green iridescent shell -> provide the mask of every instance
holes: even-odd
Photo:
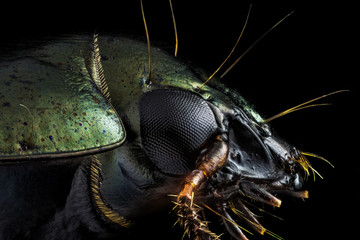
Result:
[[[94,153],[119,146],[125,140],[125,132],[121,121],[113,107],[98,89],[92,79],[91,68],[92,55],[91,46],[91,37],[68,41],[56,42],[34,49],[21,51],[10,57],[3,57],[0,63],[0,157],[1,161],[9,161],[39,158],[51,158],[66,157]]]
[[[193,92],[201,96],[224,112],[233,111],[240,107],[257,121],[263,120],[239,94],[220,83],[215,79],[198,91],[199,86],[209,77],[202,72],[196,72],[187,65],[158,48],[152,47],[151,52],[152,69],[151,78],[151,84],[146,84],[145,80],[148,75],[148,50],[146,44],[122,37],[100,36],[97,40],[102,59],[101,64],[101,71],[106,82],[106,86],[100,86],[96,57],[96,49],[92,35],[72,35],[42,44],[36,48],[20,51],[10,57],[0,58],[0,162],[28,159],[68,157],[95,153],[121,146],[125,139],[125,132],[121,118],[126,117],[128,123],[135,132],[139,132],[137,103],[141,95],[145,92],[160,88],[178,88]],[[109,88],[111,102],[103,88]]]

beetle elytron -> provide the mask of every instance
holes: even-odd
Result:
[[[152,60],[151,79],[149,79],[147,45],[123,37],[71,35],[5,58],[0,62],[0,190],[0,239],[87,239],[91,237],[106,238],[106,233],[126,229],[144,215],[175,202],[174,210],[179,218],[179,223],[191,239],[218,239],[217,235],[210,230],[200,213],[204,209],[215,212],[220,216],[227,231],[235,238],[246,239],[244,228],[235,223],[234,216],[239,215],[248,227],[263,234],[267,231],[245,204],[249,199],[279,207],[282,201],[273,195],[280,192],[303,198],[307,198],[307,191],[302,191],[303,182],[302,171],[307,175],[312,168],[302,152],[279,138],[261,116],[235,91],[227,88],[214,80],[200,88],[206,78],[193,72],[184,64],[156,48],[152,48]],[[64,194],[68,195],[64,202],[59,196]],[[60,187],[71,184],[71,188]]]

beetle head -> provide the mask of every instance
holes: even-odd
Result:
[[[240,191],[259,201],[267,201],[266,199],[262,199],[261,194],[253,196],[255,190],[250,187],[262,189],[261,191],[272,192],[283,191],[288,193],[297,191],[301,189],[303,185],[303,178],[301,174],[302,169],[308,169],[306,160],[296,148],[288,144],[271,131],[268,125],[261,125],[250,119],[244,114],[238,114],[229,122],[229,152],[227,162],[211,181],[213,186],[220,192],[221,187],[225,189],[232,185],[236,185]]]
[[[245,113],[238,113],[229,121],[228,130],[228,141],[229,151],[226,163],[209,181],[204,190],[208,193],[203,201],[210,205],[215,206],[224,218],[222,219],[231,219],[231,215],[227,211],[241,211],[240,215],[253,227],[261,233],[265,232],[264,228],[258,223],[255,215],[248,210],[244,204],[244,200],[249,199],[278,207],[281,205],[281,200],[274,196],[278,193],[284,193],[296,197],[307,198],[308,192],[299,190],[303,187],[303,172],[308,173],[309,166],[304,156],[295,148],[278,137],[270,128],[267,124],[260,124],[251,119]],[[234,221],[224,221],[225,225],[231,225],[236,228]],[[232,226],[227,226],[228,230]]]

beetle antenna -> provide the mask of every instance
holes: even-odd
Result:
[[[262,124],[265,124],[273,120],[288,114],[293,112],[301,110],[312,107],[325,106],[330,104],[324,103],[326,104],[313,104],[309,105],[309,103],[311,103],[315,101],[317,101],[324,98],[338,93],[350,91],[348,90],[339,90],[321,96],[310,100],[291,108],[277,114],[269,118],[262,121]]]
[[[245,22],[242,29],[240,34],[234,46],[231,51],[226,58],[221,64],[209,78],[198,88],[200,90],[205,84],[211,80],[214,76],[222,67],[227,61],[233,53],[239,42],[242,37],[242,36],[247,25],[251,10],[252,5],[250,3],[250,5]]]
[[[176,24],[175,17],[173,9],[172,2],[173,1],[169,0],[169,1],[172,17],[174,27],[175,39],[176,43],[175,44],[175,51],[174,56],[177,57],[178,49],[178,37]]]
[[[149,60],[148,65],[148,75],[146,79],[146,84],[150,84],[151,78],[151,50],[149,34],[146,21],[145,16],[143,5],[143,1],[141,0],[140,0],[142,16],[145,29],[147,41],[148,51]]]
[[[328,103],[323,103],[325,104],[315,104],[299,107],[297,107],[291,108],[273,116],[269,118],[262,121],[262,124],[265,124],[273,120],[288,114],[294,112],[308,108],[312,107],[327,106],[332,105]]]
[[[219,77],[222,78],[238,63],[253,47],[259,42],[270,32],[275,28],[282,22],[292,14],[293,14],[294,11],[292,11],[280,20],[269,29],[254,42],[249,48],[245,50],[237,60]]]

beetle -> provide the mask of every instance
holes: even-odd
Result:
[[[238,225],[234,224],[230,212],[239,208],[250,227],[263,234],[265,230],[241,199],[246,197],[278,207],[282,202],[271,193],[282,192],[301,197],[307,197],[307,191],[301,191],[303,183],[302,171],[308,172],[311,166],[299,150],[279,138],[270,127],[238,93],[218,83],[211,83],[198,90],[204,79],[194,73],[184,64],[156,48],[152,48],[152,79],[147,82],[147,45],[123,37],[101,36],[92,40],[91,36],[76,35],[65,37],[33,49],[27,50],[1,64],[1,119],[1,202],[3,207],[1,211],[1,228],[2,239],[11,239],[31,233],[37,239],[64,239],[80,237],[85,227],[101,235],[109,228],[126,228],[143,215],[172,201],[176,202],[176,210],[182,224],[191,237],[202,239],[217,238],[207,227],[197,212],[196,202],[222,214],[225,226],[234,236],[246,239]],[[69,192],[66,201],[56,199],[60,191]],[[60,185],[72,177],[71,189],[63,189]],[[44,184],[37,194],[33,192],[38,181]],[[177,195],[174,200],[168,195]],[[36,206],[41,201],[41,207]]]
[[[149,79],[147,48],[145,44],[119,36],[105,36],[70,35],[41,45],[32,49],[21,51],[1,62],[0,71],[2,89],[0,90],[1,124],[1,199],[1,222],[0,233],[1,239],[14,239],[24,237],[31,239],[86,239],[90,236],[107,237],[109,232],[116,233],[131,226],[142,216],[175,202],[174,210],[179,217],[179,222],[192,239],[218,239],[217,235],[209,229],[205,220],[198,214],[205,208],[219,215],[227,231],[236,238],[247,239],[243,227],[235,223],[234,216],[241,215],[245,224],[261,234],[272,233],[263,227],[247,205],[248,199],[279,207],[282,201],[273,194],[281,192],[297,197],[307,198],[307,191],[302,191],[304,171],[306,176],[312,169],[303,152],[282,140],[252,106],[235,91],[214,80],[200,88],[206,79],[202,74],[192,71],[187,65],[156,48],[152,48],[152,71]],[[43,188],[36,188],[40,181]],[[64,194],[68,197],[58,197]]]

